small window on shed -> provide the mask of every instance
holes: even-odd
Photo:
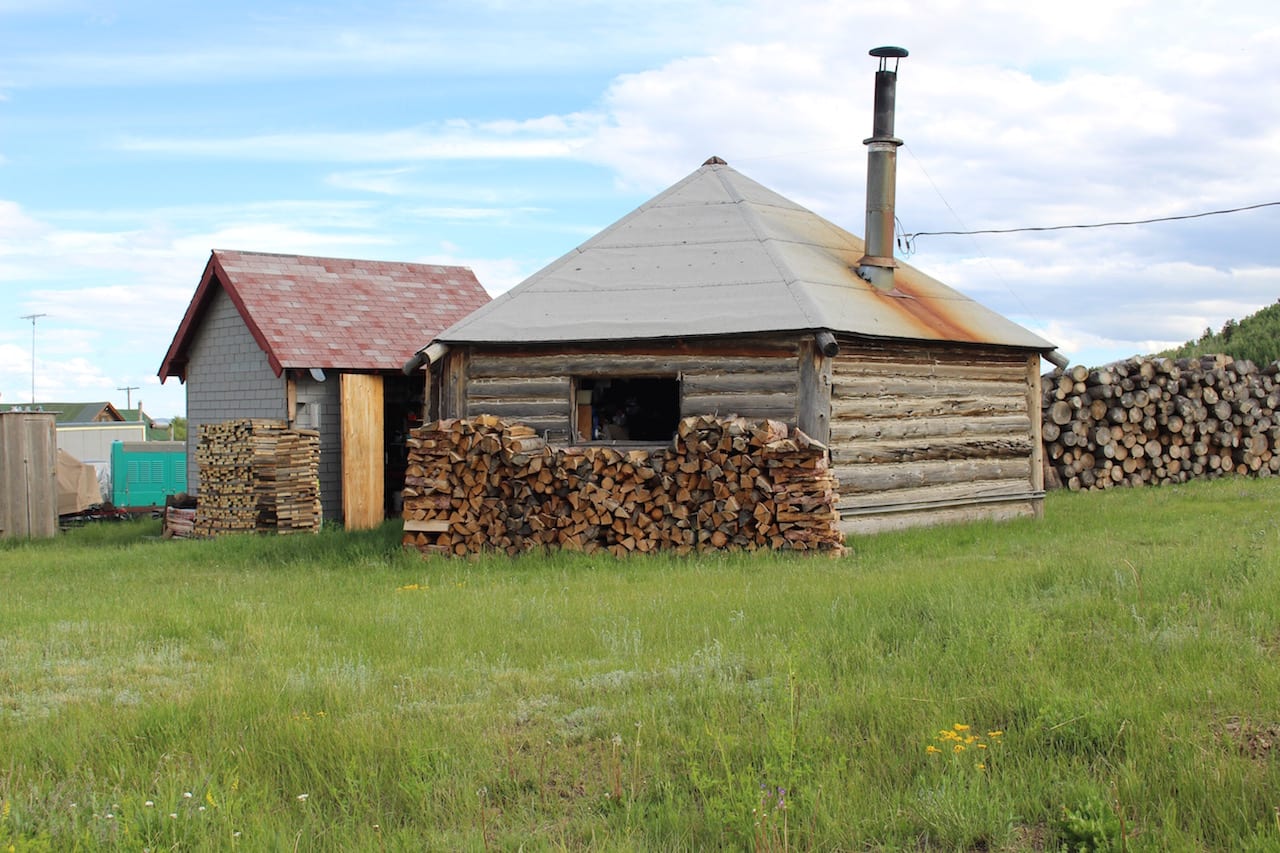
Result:
[[[605,377],[579,378],[576,383],[575,424],[579,440],[594,441],[666,442],[675,434],[680,414],[679,379],[673,377]]]

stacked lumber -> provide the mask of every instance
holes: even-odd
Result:
[[[1043,432],[1046,486],[1082,490],[1174,482],[1229,474],[1271,476],[1280,473],[1280,455],[1274,450],[1280,441],[1280,361],[1262,369],[1248,361],[1219,355],[1192,359],[1135,358],[1094,369],[1077,366],[1042,376]]]
[[[252,531],[287,533],[318,530],[320,521],[318,474],[319,466],[319,437],[314,430],[289,430],[283,421],[268,419],[242,419],[201,425],[195,456],[200,478],[200,492],[193,533],[198,538]]]
[[[315,532],[319,528],[322,515],[321,510],[319,484],[320,439],[318,430],[292,429],[279,432],[274,455],[265,463],[267,467],[259,484],[259,496],[261,501],[270,501],[274,508],[274,528],[278,533]]]
[[[843,542],[835,509],[836,489],[825,446],[775,420],[754,424],[741,419],[687,418],[681,421],[672,444],[665,448],[625,449],[609,446],[549,447],[530,427],[483,415],[474,418],[442,420],[411,432],[404,495],[404,544],[427,554],[469,554],[487,551],[519,552],[554,548],[621,555],[667,550],[682,553],[715,549],[750,550],[766,548],[843,553]]]

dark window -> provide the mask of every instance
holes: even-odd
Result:
[[[655,442],[668,442],[675,433],[680,415],[680,400],[679,383],[677,377],[584,377],[577,380],[577,429],[580,440]]]

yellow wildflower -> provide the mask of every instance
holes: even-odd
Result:
[[[958,732],[962,732],[970,730],[970,726],[965,724],[957,723],[953,725],[953,729]]]
[[[957,754],[961,752],[965,751],[966,747],[962,744],[958,743],[954,745],[953,750]]]
[[[996,730],[992,731],[987,732],[988,737],[995,738],[1003,736],[1004,732],[1001,730]]]
[[[926,747],[926,753],[931,754],[940,754],[941,750],[931,744]]]

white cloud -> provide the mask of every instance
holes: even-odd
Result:
[[[356,133],[336,132],[286,133],[224,138],[124,137],[115,144],[121,151],[187,157],[326,162],[410,162],[444,160],[528,160],[573,158],[591,139],[581,128],[571,132],[560,129],[527,128],[519,125],[455,125],[436,129],[411,129]]]

